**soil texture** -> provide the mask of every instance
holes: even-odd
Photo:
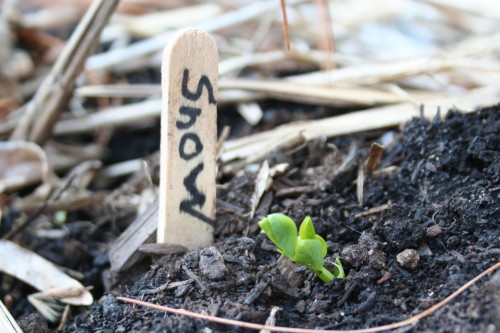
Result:
[[[218,190],[216,243],[211,247],[177,256],[155,257],[146,272],[125,276],[117,286],[92,306],[70,320],[62,332],[241,332],[249,330],[169,314],[116,301],[118,295],[216,316],[264,324],[274,306],[279,307],[275,324],[281,326],[326,329],[347,329],[366,328],[400,321],[421,312],[443,299],[468,281],[500,260],[500,107],[496,106],[467,115],[451,112],[443,120],[414,119],[401,130],[380,131],[329,140],[318,140],[287,151],[278,151],[267,158],[271,167],[279,163],[289,163],[287,171],[274,178],[271,189],[263,195],[253,219],[248,215],[258,167],[248,168],[232,176],[222,177]],[[346,279],[325,284],[309,271],[280,257],[274,246],[259,229],[257,223],[265,215],[278,212],[287,214],[298,223],[307,215],[311,216],[317,232],[326,239],[329,247],[326,266],[331,269],[335,257],[340,257],[347,275]],[[404,332],[495,332],[500,330],[500,272],[480,281],[448,305]],[[356,179],[374,141],[386,146],[378,169],[366,175],[361,206],[357,194]]]

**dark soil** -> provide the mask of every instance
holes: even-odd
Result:
[[[500,260],[500,106],[467,115],[450,112],[445,121],[414,119],[402,131],[376,132],[330,140],[319,140],[290,151],[280,151],[269,157],[270,164],[290,163],[289,171],[274,180],[272,188],[262,199],[254,219],[248,218],[249,205],[254,186],[255,172],[248,170],[231,177],[225,176],[218,192],[219,207],[217,213],[216,242],[214,246],[180,256],[155,257],[149,269],[136,278],[124,277],[117,288],[67,323],[63,332],[211,332],[242,332],[247,330],[167,314],[159,311],[118,302],[115,297],[119,295],[207,314],[263,324],[274,305],[281,309],[276,316],[276,325],[325,329],[343,329],[366,328],[400,321],[424,310],[437,303],[474,277]],[[258,231],[257,221],[269,213],[283,212],[299,223],[307,214],[312,217],[317,232],[328,241],[327,267],[339,255],[348,275],[346,279],[323,283],[309,271],[281,259],[268,239]],[[500,330],[500,272],[480,281],[444,308],[425,318],[406,332],[495,332]],[[372,141],[386,146],[379,169],[367,177],[364,187],[364,202],[360,207],[356,194],[356,181],[359,165],[364,162]],[[395,257],[406,249],[417,250],[420,260],[414,269],[403,267]],[[282,190],[305,186],[313,191],[298,192]]]

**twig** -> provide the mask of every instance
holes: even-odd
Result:
[[[290,51],[290,38],[288,22],[287,16],[286,5],[286,0],[281,0],[281,6],[283,18],[283,22],[284,32],[287,48],[288,51]]]
[[[117,297],[118,300],[125,302],[139,305],[154,309],[184,316],[206,320],[217,323],[259,330],[266,329],[272,332],[308,333],[367,333],[380,332],[395,329],[414,324],[419,320],[430,315],[447,304],[469,288],[480,279],[500,268],[500,261],[465,284],[453,293],[438,303],[426,310],[414,316],[402,321],[386,325],[371,328],[351,330],[322,330],[282,327],[278,326],[269,326],[211,316],[197,313],[181,309],[172,308],[121,296]]]

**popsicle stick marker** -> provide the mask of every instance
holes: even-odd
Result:
[[[162,99],[161,132],[159,218],[157,236],[157,242],[183,246],[189,249],[197,249],[210,245],[213,240],[213,227],[215,211],[216,187],[215,183],[216,171],[215,163],[217,138],[216,119],[218,92],[217,86],[218,64],[218,51],[214,40],[205,32],[195,29],[185,29],[176,34],[164,49],[162,67]]]

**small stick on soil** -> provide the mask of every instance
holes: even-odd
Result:
[[[143,253],[151,255],[162,256],[170,255],[175,254],[182,254],[187,253],[188,249],[180,245],[174,244],[173,245],[169,244],[147,243],[149,244],[144,244],[140,246],[138,250]]]
[[[361,213],[359,213],[354,216],[355,219],[367,216],[374,214],[376,214],[385,210],[390,207],[390,204],[386,204],[379,206],[368,209],[368,210]]]
[[[161,125],[160,183],[159,216],[157,238],[158,243],[176,244],[192,249],[202,248],[211,244],[213,240],[213,223],[215,214],[216,192],[215,178],[216,174],[215,159],[217,155],[217,126],[216,122],[218,93],[217,82],[218,51],[214,40],[205,32],[195,29],[187,29],[178,33],[165,48],[162,69],[162,93],[163,97]]]
[[[207,288],[203,282],[198,278],[198,276],[187,267],[183,265],[182,267],[183,269],[190,278],[191,279],[195,281],[202,291],[208,290],[207,289]]]
[[[383,146],[375,142],[373,142],[369,154],[366,160],[363,164],[359,166],[358,172],[357,183],[357,193],[358,201],[360,206],[363,204],[364,184],[367,176],[373,172],[379,166],[382,154],[385,149]]]
[[[189,311],[182,309],[177,309],[146,302],[126,297],[117,297],[118,300],[129,303],[145,306],[154,309],[180,315],[206,320],[217,323],[259,330],[268,330],[272,332],[308,333],[367,333],[380,332],[395,329],[414,324],[419,320],[433,313],[447,304],[466,290],[483,277],[499,269],[500,267],[500,262],[492,266],[465,284],[460,288],[440,302],[420,313],[403,321],[381,326],[371,328],[352,330],[321,330],[294,328],[275,326],[269,326],[210,316]]]
[[[137,250],[145,243],[150,242],[154,242],[154,237],[156,232],[158,221],[158,200],[154,200],[156,201],[142,214],[137,217],[132,223],[118,238],[111,246],[109,250],[109,258],[111,265],[111,272],[114,278],[121,272],[126,270],[134,265],[144,254]]]
[[[254,191],[250,199],[250,206],[251,204],[249,215],[251,220],[253,218],[256,210],[261,198],[266,190],[268,190],[272,182],[272,178],[270,175],[269,165],[267,160],[264,160],[257,174],[257,177],[255,181]]]
[[[318,190],[316,186],[313,186],[310,185],[306,186],[300,186],[288,188],[281,189],[276,192],[276,197],[288,197],[304,193],[312,193]]]
[[[366,164],[368,172],[372,172],[376,170],[378,167],[380,163],[381,157],[385,149],[385,147],[375,142],[374,142],[371,147]]]
[[[272,306],[274,307],[272,308],[269,316],[266,320],[265,325],[270,326],[275,326],[276,318],[276,313],[282,309],[276,306]],[[258,333],[269,333],[272,331],[266,330],[262,330]]]
[[[286,2],[285,0],[281,0],[281,6],[283,18],[283,23],[285,38],[288,52],[289,50],[290,52],[290,40],[288,23],[286,7]]]
[[[247,296],[243,304],[250,305],[256,301],[269,284],[270,283],[266,280],[261,280]]]

